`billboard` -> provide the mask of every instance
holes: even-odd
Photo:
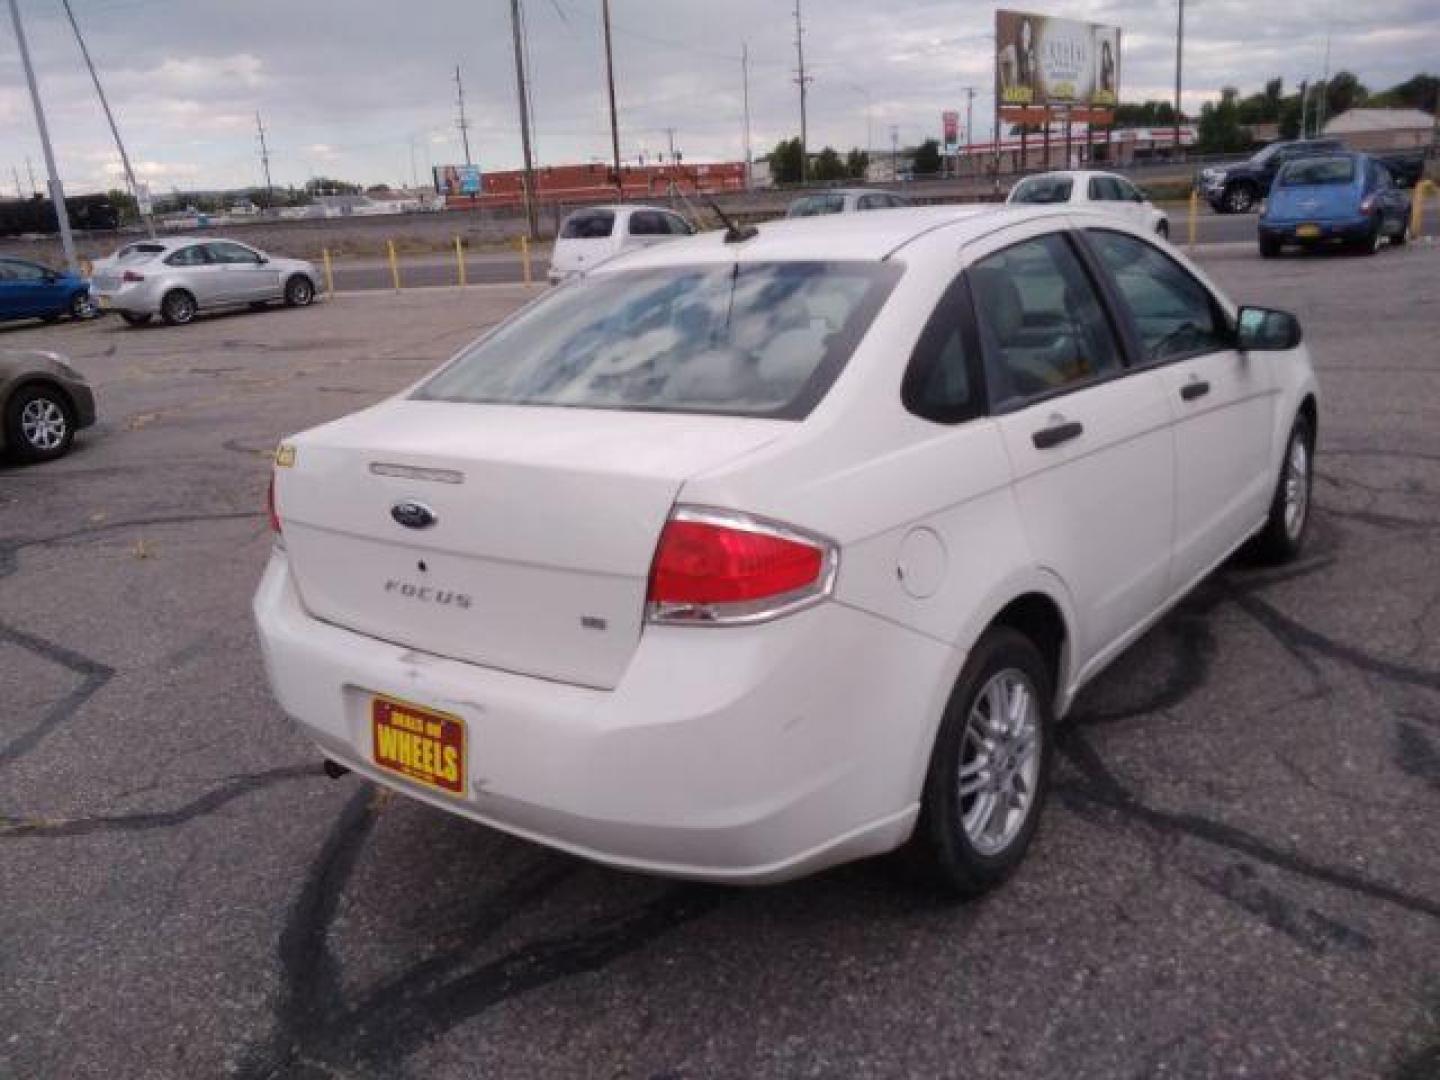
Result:
[[[477,165],[446,165],[434,166],[433,173],[436,193],[446,196],[479,195],[482,189],[481,172]]]
[[[942,116],[943,143],[948,147],[954,147],[958,145],[959,119],[958,111],[943,111]]]
[[[1115,27],[1012,11],[996,10],[996,70],[998,99],[1002,106],[1077,105],[1103,107],[1117,104],[1120,69],[1120,30]]]

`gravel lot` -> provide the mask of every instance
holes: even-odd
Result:
[[[0,329],[0,345],[68,351],[97,384],[103,420],[64,462],[0,473],[0,749],[0,1077],[598,1077],[819,1076],[1433,1078],[1440,1075],[1440,519],[1440,251],[1418,246],[1370,258],[1314,257],[1262,263],[1248,251],[1212,255],[1208,267],[1235,297],[1300,313],[1324,389],[1312,549],[1300,565],[1274,572],[1238,565],[1221,570],[1083,695],[1064,738],[1058,788],[1028,862],[1008,887],[981,902],[950,906],[897,883],[884,861],[846,867],[790,886],[742,892],[621,875],[494,833],[348,779],[331,781],[267,695],[247,606],[270,543],[262,512],[267,453],[281,435],[355,409],[405,384],[525,297],[522,287],[346,295],[311,309],[207,318],[188,328],[128,330],[117,322]]]

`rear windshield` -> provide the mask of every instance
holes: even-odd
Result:
[[[1278,181],[1280,185],[1286,187],[1349,183],[1355,178],[1355,166],[1353,158],[1313,158],[1290,163],[1283,169]]]
[[[565,220],[560,234],[562,239],[600,239],[609,237],[613,231],[615,216],[611,211],[594,210],[574,213]]]
[[[1010,201],[1014,203],[1040,204],[1061,203],[1069,202],[1074,181],[1067,177],[1032,177],[1021,182],[1011,194]]]
[[[797,218],[843,213],[845,202],[844,196],[839,194],[821,194],[799,198],[793,202],[787,211],[787,217]]]
[[[418,399],[669,412],[696,412],[789,419],[803,419],[828,390],[899,278],[898,264],[872,262],[777,262],[640,269],[593,275],[550,294],[468,349],[418,389]]]
[[[149,258],[166,250],[162,244],[138,243],[123,247],[117,254],[117,260],[133,260],[137,261]]]

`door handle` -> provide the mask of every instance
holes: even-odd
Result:
[[[1180,395],[1184,401],[1193,401],[1208,394],[1210,390],[1210,383],[1196,380],[1186,384],[1180,389]]]
[[[1073,421],[1069,421],[1056,424],[1033,433],[1032,442],[1037,449],[1043,449],[1053,447],[1080,436],[1083,432],[1083,424]]]

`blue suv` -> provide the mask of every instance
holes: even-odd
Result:
[[[1385,165],[1364,153],[1336,152],[1289,162],[1279,171],[1260,216],[1258,231],[1259,250],[1262,257],[1276,257],[1287,243],[1307,247],[1338,245],[1366,254],[1373,254],[1387,237],[1397,247],[1408,240],[1411,196],[1396,185]]]

